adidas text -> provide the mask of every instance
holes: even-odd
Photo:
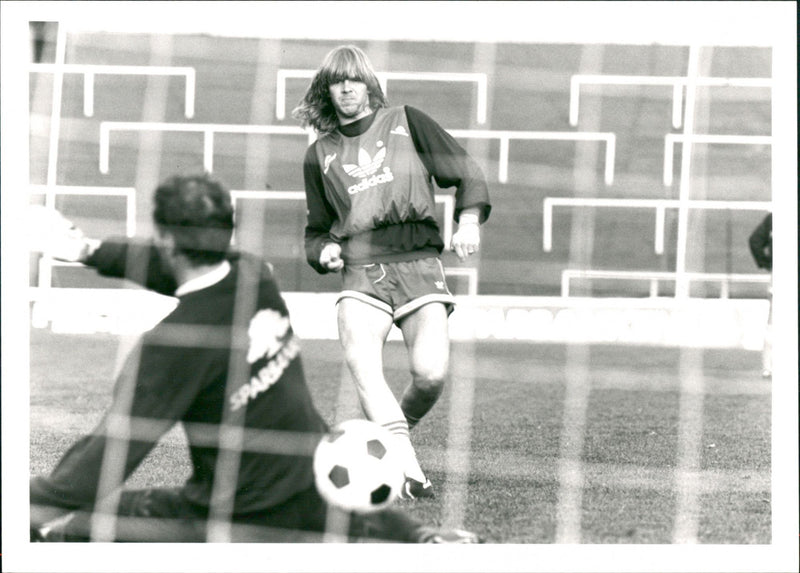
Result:
[[[394,177],[389,167],[383,167],[383,173],[374,175],[366,180],[366,178],[357,184],[353,185],[348,188],[348,194],[353,195],[371,188],[375,187],[380,184],[393,181]]]

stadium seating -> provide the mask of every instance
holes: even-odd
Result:
[[[397,103],[416,105],[437,119],[472,153],[485,171],[494,203],[494,214],[485,229],[482,257],[463,274],[478,285],[467,290],[484,294],[543,296],[561,294],[564,273],[674,272],[677,219],[668,215],[684,204],[672,189],[676,142],[697,150],[704,164],[697,170],[701,181],[687,206],[705,248],[691,272],[728,274],[733,282],[753,270],[744,238],[764,210],[770,209],[769,148],[769,50],[751,47],[746,65],[722,48],[708,48],[711,73],[693,78],[704,120],[691,134],[669,132],[680,126],[689,77],[678,72],[686,67],[686,47],[615,46],[627,64],[623,74],[617,58],[609,58],[602,73],[588,73],[576,63],[581,46],[499,44],[491,68],[475,71],[471,51],[446,51],[445,59],[426,67],[424,55],[436,48],[429,42],[400,42],[396,63],[379,73],[385,89],[388,81]],[[146,229],[149,206],[146,192],[129,199],[117,222],[81,221],[82,206],[96,195],[145,186],[174,171],[211,170],[235,189],[251,189],[250,198],[278,198],[287,189],[296,200],[303,187],[300,157],[313,136],[287,117],[287,101],[298,97],[311,73],[308,54],[315,42],[305,42],[303,50],[286,49],[268,71],[259,68],[257,40],[216,38],[221,50],[195,56],[191,46],[204,41],[190,35],[173,38],[169,65],[149,65],[158,39],[85,32],[68,35],[70,62],[31,64],[32,88],[31,168],[32,200],[51,193],[51,202],[94,232],[130,232],[137,224]],[[285,291],[329,291],[336,286],[316,277],[295,248],[276,248]],[[595,296],[645,296],[652,293],[636,281],[591,281],[579,292]],[[275,238],[284,236],[288,225],[296,226],[291,236],[302,238],[303,202],[294,200],[277,208],[282,222]],[[253,121],[252,88],[256,76],[275,112],[267,121]],[[759,297],[765,294],[761,282],[747,279],[730,291],[731,296]],[[576,240],[574,227],[586,229],[589,253],[577,258],[570,245]],[[223,56],[225,44],[234,44],[241,58],[233,70]],[[553,223],[553,206],[584,207],[568,216]],[[166,99],[155,106],[147,97],[156,87]],[[656,210],[656,233],[649,216],[639,216],[645,206]],[[51,106],[46,94],[62,93],[61,106]],[[452,233],[452,220],[444,216],[445,235]],[[453,259],[445,258],[447,267],[460,268]],[[58,109],[57,130],[49,119]],[[50,161],[51,149],[58,149],[57,161]],[[631,250],[630,244],[650,246]]]

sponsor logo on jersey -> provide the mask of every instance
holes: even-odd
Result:
[[[399,135],[407,137],[409,137],[409,134],[403,125],[399,125],[390,131],[391,134]]]
[[[324,159],[324,165],[323,174],[327,174],[329,168],[332,162],[336,157],[337,153],[335,153],[331,155],[326,155]]]
[[[386,148],[384,147],[377,151],[373,158],[364,148],[359,148],[358,159],[358,165],[350,164],[343,164],[343,168],[347,174],[353,177],[360,178],[367,177],[377,172],[384,160],[386,155]]]
[[[272,309],[265,309],[257,312],[250,321],[248,332],[249,343],[247,357],[248,364],[252,364],[261,358],[268,358],[277,352],[284,343],[290,327],[290,322],[288,317]]]
[[[383,168],[381,173],[377,173],[384,161],[386,156],[386,148],[382,146],[373,157],[365,150],[361,148],[358,155],[358,165],[350,164],[343,164],[342,167],[347,174],[355,178],[361,178],[360,182],[349,187],[347,191],[351,195],[373,188],[380,184],[388,182],[394,179],[391,169],[387,166]]]
[[[376,174],[369,178],[364,178],[360,183],[353,185],[348,188],[348,194],[353,195],[371,188],[373,188],[380,184],[392,181],[394,178],[389,166],[383,168],[383,172],[380,174]]]
[[[278,381],[291,362],[299,353],[300,347],[290,329],[289,318],[274,310],[260,310],[251,320],[248,331],[249,343],[247,358],[248,363],[252,365],[264,360],[264,365],[251,375],[249,382],[242,385],[229,398],[231,410],[235,411],[245,406],[248,402],[267,390]]]

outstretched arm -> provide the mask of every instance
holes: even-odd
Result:
[[[177,283],[170,269],[166,266],[152,242],[147,240],[138,240],[117,237],[104,240],[81,261],[88,266],[94,267],[100,275],[128,279],[156,292],[166,295],[173,295],[177,287]]]
[[[102,240],[86,237],[83,232],[57,210],[35,205],[29,212],[29,233],[32,238],[31,248],[57,260],[69,262],[79,262],[95,268],[101,275],[127,279],[142,285],[161,294],[172,295],[177,287],[172,271],[162,261],[155,247],[150,240],[121,237],[115,237]]]

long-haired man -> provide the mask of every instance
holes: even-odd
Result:
[[[308,263],[319,273],[342,272],[343,286],[338,302],[338,321],[340,340],[366,416],[396,434],[408,452],[405,497],[431,497],[434,489],[417,461],[408,433],[434,405],[442,392],[449,365],[448,314],[453,311],[454,299],[447,286],[440,255],[445,246],[435,217],[434,182],[441,188],[455,187],[455,217],[459,224],[450,246],[462,261],[480,249],[480,225],[488,218],[491,208],[485,179],[478,165],[443,128],[421,110],[408,106],[390,107],[369,59],[359,47],[349,45],[333,48],[325,57],[293,116],[318,132],[318,138],[307,150],[303,164],[308,214],[304,241]],[[384,379],[382,354],[385,342],[393,323],[401,329],[410,360],[411,381],[398,401]]]

